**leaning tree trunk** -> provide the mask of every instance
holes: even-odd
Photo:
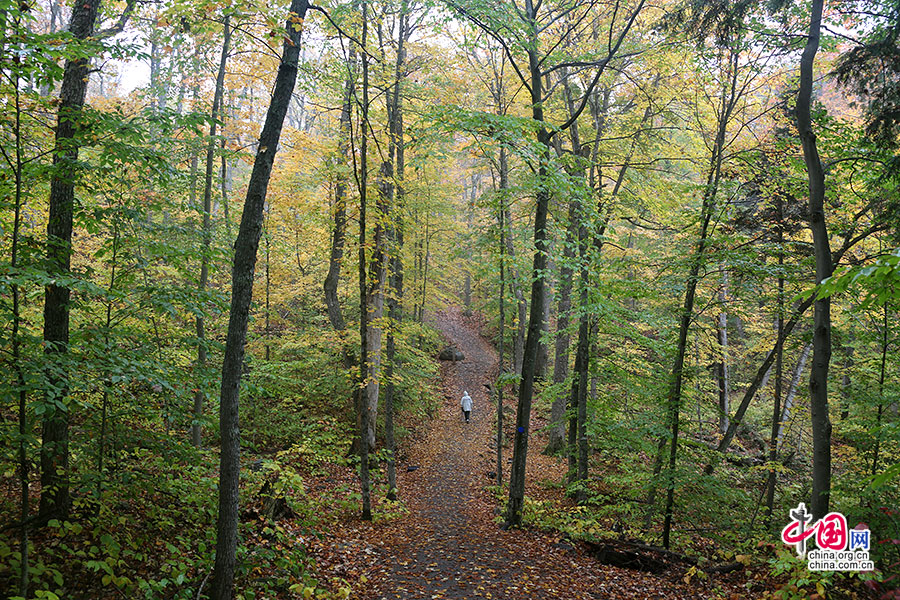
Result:
[[[284,121],[291,99],[297,76],[300,49],[302,24],[309,5],[307,0],[292,0],[281,59],[270,104],[259,140],[234,251],[231,306],[222,371],[219,414],[221,442],[216,554],[211,593],[211,600],[231,600],[236,559],[239,497],[238,493],[240,445],[238,417],[239,390],[256,261],[263,220],[263,212],[268,184]]]
[[[812,0],[809,34],[800,64],[800,83],[795,114],[808,176],[810,228],[812,233],[817,285],[832,275],[833,268],[832,259],[824,212],[825,174],[818,154],[815,134],[812,129],[811,108],[814,60],[818,49],[824,0]],[[810,378],[810,407],[813,448],[811,509],[814,519],[822,518],[828,513],[831,485],[831,424],[828,412],[827,379],[831,354],[831,334],[830,297],[815,300],[814,313],[813,354]]]
[[[330,322],[336,331],[342,331],[346,328],[337,292],[343,255],[347,221],[346,209],[348,178],[345,170],[349,162],[351,127],[351,103],[354,91],[354,78],[353,68],[355,61],[355,46],[350,47],[348,62],[348,71],[339,123],[338,163],[335,186],[334,225],[332,229],[331,250],[329,260],[329,268],[323,286],[326,305]]]
[[[738,52],[732,51],[730,59],[730,80],[727,88],[723,89],[716,137],[710,160],[710,168],[703,196],[701,211],[701,225],[699,237],[692,259],[681,313],[676,355],[671,372],[667,400],[668,418],[670,431],[666,502],[665,506],[662,541],[665,548],[669,548],[674,505],[674,484],[684,372],[684,363],[688,335],[693,316],[693,310],[700,269],[704,264],[709,232],[709,225],[715,210],[717,192],[721,173],[727,128],[737,100]]]
[[[217,121],[222,110],[225,72],[231,36],[230,17],[226,16],[224,20],[224,37],[216,81],[212,108],[207,151],[202,216],[202,241],[201,264],[198,292],[201,298],[206,292],[208,282],[210,251],[212,239],[212,225],[211,220],[214,156],[216,141]],[[204,382],[207,359],[207,344],[205,332],[205,318],[201,310],[195,321],[198,344],[197,366],[196,373],[200,380],[196,384],[197,389],[194,400],[191,434],[192,444],[196,447],[201,447],[203,410],[206,394]]]
[[[68,365],[70,290],[65,284],[50,283],[45,289],[43,340],[48,363],[54,366],[46,372],[45,410],[42,425],[40,513],[45,516],[67,516],[70,507],[69,454],[69,410],[59,407],[67,405],[69,369]],[[66,61],[61,91],[50,184],[49,215],[47,230],[47,271],[52,281],[67,280],[70,275],[72,248],[73,215],[76,175],[81,144],[76,137],[87,90],[90,63],[88,58],[73,58]],[[69,30],[76,40],[85,40],[93,34],[101,0],[85,0],[74,3]]]
[[[794,400],[809,356],[812,349],[812,343],[809,342],[804,345],[799,358],[794,368],[791,380],[786,393],[776,436],[776,451],[780,451],[783,444],[785,433],[785,425],[790,418]]]
[[[771,527],[774,505],[774,498],[777,481],[777,472],[774,467],[777,456],[777,449],[778,433],[781,420],[782,393],[783,381],[783,346],[782,337],[784,325],[784,278],[783,274],[784,258],[784,238],[783,205],[782,199],[778,197],[776,202],[778,237],[778,265],[776,319],[776,353],[774,394],[768,459],[770,468],[768,473],[766,489],[766,504],[765,521],[767,528]]]

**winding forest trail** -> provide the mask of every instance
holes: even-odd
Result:
[[[556,535],[527,529],[502,531],[496,521],[496,502],[485,488],[495,467],[495,428],[496,400],[492,402],[483,384],[495,381],[498,355],[480,333],[477,321],[453,307],[437,314],[435,321],[448,340],[464,353],[464,361],[442,363],[443,402],[424,439],[418,441],[398,467],[398,489],[411,513],[373,529],[377,565],[373,565],[371,585],[364,597],[381,600],[399,599],[410,600],[488,598],[498,599],[691,598],[703,597],[696,588],[689,591],[680,586],[679,575],[661,577],[605,566]],[[464,423],[458,401],[465,389],[475,400],[471,424]],[[537,440],[532,440],[529,459],[541,452]],[[504,455],[504,477],[508,477],[508,457]]]

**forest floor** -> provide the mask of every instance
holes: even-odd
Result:
[[[357,588],[360,598],[420,600],[478,598],[515,599],[688,598],[725,598],[748,597],[740,575],[683,582],[685,568],[673,568],[657,575],[600,564],[583,545],[563,538],[559,533],[527,529],[500,530],[498,503],[490,488],[496,468],[495,423],[496,409],[484,385],[495,381],[497,370],[497,353],[480,334],[480,322],[452,307],[436,315],[435,323],[449,341],[466,355],[463,361],[442,363],[442,404],[426,433],[414,443],[398,467],[398,488],[409,514],[356,530],[370,559],[365,568],[367,585]],[[554,493],[560,503],[568,502],[561,489],[538,485],[540,481],[563,479],[563,461],[539,454],[546,441],[536,433],[530,443],[527,495],[543,497]],[[471,423],[464,422],[458,400],[466,389],[475,400]],[[508,456],[504,456],[504,476],[508,476]],[[514,408],[515,398],[508,399],[509,410]]]

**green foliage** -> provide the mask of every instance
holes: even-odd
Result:
[[[879,257],[870,265],[863,265],[847,268],[823,281],[817,292],[817,298],[823,298],[846,292],[853,288],[862,293],[862,301],[859,307],[863,309],[873,306],[882,306],[890,302],[896,302],[900,297],[900,247],[890,253]]]

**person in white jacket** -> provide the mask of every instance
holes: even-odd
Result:
[[[467,391],[464,391],[460,404],[466,423],[470,422],[470,416],[473,406],[473,400],[469,395]]]

